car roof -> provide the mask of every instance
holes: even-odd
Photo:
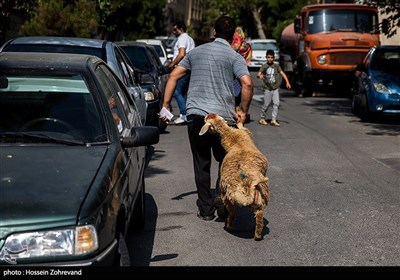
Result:
[[[101,61],[101,59],[95,56],[76,54],[52,53],[35,53],[13,52],[2,52],[0,55],[0,68],[10,68],[14,67],[23,68],[29,68],[58,69],[71,69],[82,70],[86,69],[87,61],[91,60],[92,62]]]
[[[116,41],[118,42],[114,42],[119,46],[132,46],[147,47],[148,45],[148,44],[144,42],[134,41]]]
[[[18,37],[10,41],[9,44],[46,44],[50,45],[52,44],[57,45],[61,45],[82,46],[94,48],[102,48],[108,41],[97,39],[84,38],[70,37],[44,36],[28,36],[26,37]]]
[[[140,42],[144,42],[148,44],[160,45],[163,46],[162,41],[158,39],[138,39],[135,41]]]
[[[380,46],[375,46],[376,49],[385,49],[392,50],[396,50],[400,49],[400,45],[378,45]]]
[[[250,43],[251,42],[276,42],[274,43],[278,42],[274,39],[251,39]]]

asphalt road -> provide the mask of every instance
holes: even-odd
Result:
[[[400,125],[393,120],[381,120],[371,123],[363,123],[350,112],[350,99],[321,94],[308,98],[297,97],[290,91],[282,90],[281,104],[278,116],[281,127],[261,126],[257,121],[263,101],[260,81],[255,78],[255,93],[250,112],[252,121],[246,126],[252,131],[257,146],[268,157],[270,164],[267,174],[270,179],[270,201],[264,216],[266,225],[263,231],[263,241],[253,241],[254,221],[252,212],[246,208],[239,209],[234,231],[230,233],[224,230],[224,222],[202,221],[196,217],[196,189],[194,183],[191,154],[187,136],[186,126],[169,126],[154,149],[146,174],[146,187],[147,219],[144,231],[132,233],[126,238],[133,266],[261,266],[400,266]],[[213,183],[216,178],[217,165],[213,163]]]

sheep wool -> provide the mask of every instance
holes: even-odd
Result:
[[[224,119],[220,116],[216,114],[208,114],[205,118],[205,123],[199,134],[202,135],[209,130],[218,133],[221,138],[221,143],[226,152],[220,171],[220,181],[221,199],[228,212],[228,216],[226,224],[226,230],[232,229],[236,213],[236,206],[247,206],[251,208],[255,214],[255,220],[256,224],[254,238],[256,240],[262,240],[262,232],[264,225],[263,217],[264,215],[264,210],[268,203],[269,197],[269,180],[266,174],[268,167],[268,161],[265,155],[261,153],[254,143],[251,132],[243,126],[243,122],[239,120],[236,128],[228,126]]]

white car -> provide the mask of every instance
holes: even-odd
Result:
[[[267,50],[272,49],[275,53],[274,62],[279,64],[280,54],[277,42],[275,39],[252,39],[249,43],[251,44],[252,50],[252,58],[249,64],[248,63],[248,67],[261,67],[265,62],[266,64],[266,54]]]
[[[139,39],[135,41],[142,42],[143,42],[153,46],[156,50],[158,54],[163,65],[167,65],[168,64],[167,60],[168,60],[166,51],[161,40],[157,39]]]

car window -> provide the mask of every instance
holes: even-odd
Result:
[[[101,71],[104,73],[103,77],[100,82],[102,88],[105,94],[108,101],[113,114],[114,119],[120,133],[123,133],[124,129],[134,126],[134,119],[140,119],[139,114],[136,110],[135,107],[131,107],[124,91],[125,87],[119,83],[117,79],[114,75],[105,65],[101,65],[96,71]],[[121,123],[118,123],[120,119]]]
[[[400,69],[400,52],[393,51],[389,50],[383,50],[385,49],[379,50],[379,49],[374,52],[374,54],[371,63],[371,69],[373,70],[390,71],[388,72],[399,71]]]
[[[149,49],[152,56],[154,62],[157,67],[159,68],[163,66],[154,46],[149,46]]]
[[[150,57],[149,57],[145,48],[134,46],[124,46],[123,49],[135,67],[142,71],[147,72],[151,71],[152,63]]]
[[[152,45],[156,51],[159,57],[165,57],[164,53],[161,46],[159,45]]]
[[[62,74],[52,73],[48,75],[45,73],[37,73],[27,70],[20,69],[12,72],[4,72],[0,71],[0,75],[7,81],[7,85],[0,87],[0,132],[26,132],[43,135],[59,139],[76,140],[87,142],[100,141],[99,136],[104,135],[105,130],[91,92],[83,75],[79,74]]]

